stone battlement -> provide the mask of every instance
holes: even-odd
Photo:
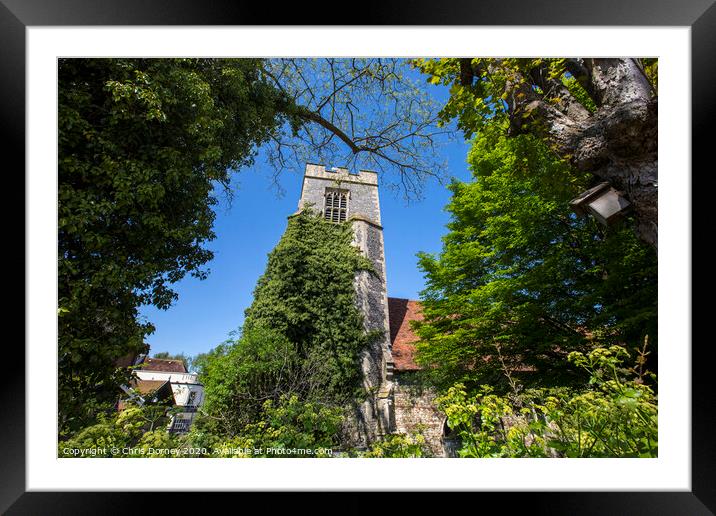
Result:
[[[332,180],[340,182],[353,182],[378,186],[378,173],[373,171],[362,170],[355,173],[351,172],[346,168],[340,167],[333,167],[328,169],[323,165],[307,163],[304,176]]]

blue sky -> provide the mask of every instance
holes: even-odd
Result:
[[[194,355],[208,351],[228,338],[230,332],[241,326],[246,308],[250,305],[255,284],[265,268],[268,254],[278,242],[287,225],[287,216],[295,212],[300,194],[302,174],[286,173],[279,179],[285,195],[279,196],[272,184],[270,167],[260,154],[254,166],[237,172],[233,184],[236,193],[230,207],[224,199],[216,206],[215,239],[206,246],[214,252],[215,257],[208,265],[211,274],[203,281],[187,277],[173,286],[180,298],[166,311],[144,306],[139,312],[156,326],[156,331],[147,338],[152,354],[164,351]],[[407,203],[400,193],[383,188],[379,190],[384,230],[388,292],[388,296],[417,299],[424,285],[423,274],[418,270],[416,252],[439,252],[449,217],[444,208],[449,199],[449,190],[432,178],[425,186],[423,200]],[[447,176],[465,180],[469,178],[466,160],[468,145],[458,136],[457,141],[443,147],[442,152],[448,164]],[[445,92],[436,87],[429,87],[431,94],[444,98]],[[323,163],[329,167],[337,164]]]

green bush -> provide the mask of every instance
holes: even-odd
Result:
[[[374,443],[368,451],[361,455],[362,457],[377,458],[412,458],[423,457],[427,455],[425,445],[425,438],[420,434],[413,435],[403,434],[391,434],[385,436],[380,440]]]
[[[141,406],[131,405],[123,410],[109,415],[105,414],[99,414],[97,423],[81,430],[67,440],[60,442],[58,446],[58,457],[65,458],[71,457],[86,458],[98,457],[113,458],[150,456],[150,448],[174,448],[179,446],[180,438],[172,435],[166,430],[168,407],[154,406]],[[126,453],[127,448],[133,448],[133,453]]]
[[[342,409],[325,406],[318,403],[300,401],[296,395],[281,397],[278,403],[268,399],[264,404],[261,419],[245,426],[240,435],[223,441],[214,446],[215,456],[226,457],[274,457],[278,458],[295,457],[329,457],[336,446],[342,419]]]
[[[569,355],[570,362],[587,370],[590,374],[589,384],[584,390],[562,389],[529,390],[518,395],[506,396],[495,394],[491,387],[482,385],[475,394],[469,394],[463,384],[456,384],[438,399],[438,404],[448,417],[448,424],[460,437],[462,444],[458,454],[462,457],[656,457],[658,453],[657,397],[652,388],[644,382],[649,378],[655,381],[655,376],[636,369],[623,367],[623,361],[630,356],[624,348],[617,346],[598,348],[586,355],[575,352]]]

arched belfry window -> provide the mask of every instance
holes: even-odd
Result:
[[[324,218],[329,221],[337,223],[346,221],[348,208],[349,192],[345,190],[342,190],[327,188],[325,195]]]

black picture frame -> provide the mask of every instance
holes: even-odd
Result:
[[[187,0],[0,0],[0,61],[1,65],[0,103],[5,159],[15,158],[7,170],[25,170],[25,29],[30,26],[181,25],[343,25],[348,18],[355,25],[644,26],[687,26],[691,28],[692,118],[693,170],[713,171],[710,150],[716,91],[716,0],[635,0],[626,5],[623,0],[499,0],[436,2],[424,1],[402,5],[396,1],[366,2],[350,5],[311,3],[279,4],[222,0],[203,2]],[[688,492],[586,492],[470,493],[485,508],[489,502],[509,503],[509,508],[540,514],[706,514],[716,513],[716,448],[711,434],[716,425],[710,378],[710,341],[692,339],[692,490]],[[3,420],[0,431],[3,449],[0,461],[0,510],[12,514],[95,514],[137,511],[148,512],[153,506],[171,510],[180,499],[182,512],[204,503],[206,495],[191,496],[187,493],[157,493],[139,498],[137,493],[26,492],[25,444],[25,349],[8,339],[5,349],[4,387],[0,392]],[[321,506],[357,509],[364,495],[352,493],[355,502],[333,501],[333,495],[321,495]],[[401,496],[398,505],[403,511],[423,503],[424,496]],[[307,493],[293,493],[288,503],[300,506]],[[9,174],[19,181],[19,189],[26,192],[20,173]],[[700,234],[698,220],[692,216],[694,227],[692,235]],[[274,504],[278,499],[275,493],[270,495]],[[236,494],[246,500],[247,493]],[[266,494],[255,495],[265,500]]]

